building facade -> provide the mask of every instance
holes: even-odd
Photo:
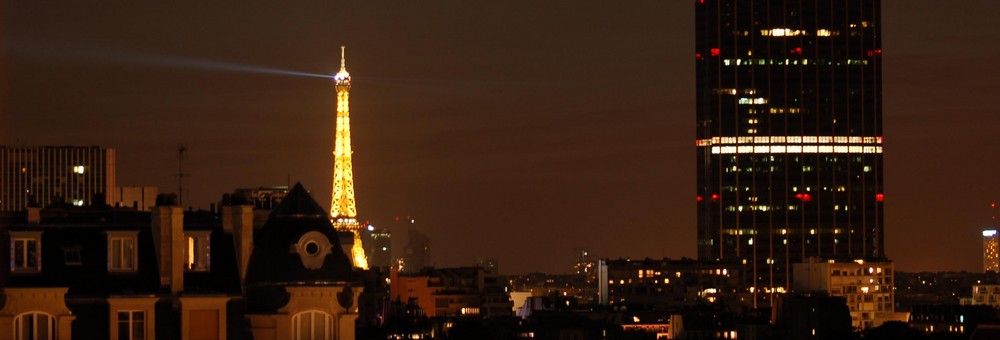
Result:
[[[45,206],[60,200],[76,206],[89,205],[91,200],[99,194],[106,198],[105,203],[115,202],[115,150],[110,148],[70,146],[56,146],[22,147],[0,146],[0,211],[19,211],[31,206]]]
[[[996,229],[987,229],[982,231],[983,239],[983,267],[984,273],[987,272],[1000,273],[1000,238]]]
[[[791,285],[791,265],[810,257],[884,258],[883,188],[882,65],[880,0],[781,0],[769,1],[705,0],[696,2],[697,172],[698,259],[706,260],[739,261],[747,267],[746,285],[757,293],[776,292]],[[767,296],[757,298],[767,303]]]
[[[270,220],[259,230],[254,230],[252,205],[223,205],[218,212],[186,211],[177,205],[176,198],[163,194],[149,212],[101,205],[79,207],[62,205],[0,213],[0,334],[0,339],[151,339],[353,339],[361,289],[357,284],[350,261],[340,248],[325,210],[317,205],[300,185],[290,191],[287,204],[276,206]]]
[[[112,196],[114,197],[114,204],[109,203],[110,206],[130,208],[142,211],[149,211],[155,206],[156,198],[159,193],[159,188],[150,186],[124,186],[120,187],[116,187]]]
[[[640,260],[619,259],[600,261],[597,267],[598,276],[602,278],[598,284],[599,302],[612,306],[624,306],[631,311],[676,310],[701,304],[732,302],[736,305],[749,304],[748,297],[740,291],[741,266],[716,262],[703,262],[695,260],[648,259]]]
[[[970,304],[975,305],[988,305],[994,308],[1000,308],[1000,285],[992,284],[977,284],[972,286],[972,295]]]
[[[800,293],[811,293],[818,292],[845,299],[852,319],[852,327],[860,329],[866,329],[879,326],[884,322],[894,320],[898,317],[894,312],[893,264],[889,262],[843,261],[822,261],[811,257],[807,262],[794,264],[794,278],[793,289]]]
[[[483,268],[473,267],[443,268],[425,268],[418,274],[402,274],[393,266],[390,276],[390,300],[406,303],[413,301],[421,308],[427,317],[481,316],[486,317],[512,316],[513,312],[513,304],[508,293],[507,279],[501,276],[489,274]]]

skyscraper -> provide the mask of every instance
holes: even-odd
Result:
[[[808,257],[870,259],[884,257],[882,123],[882,64],[880,0],[781,0],[759,1],[731,0],[696,0],[697,163],[698,259],[740,262],[744,267],[746,283],[754,294],[781,292],[790,287],[791,265]]]
[[[983,268],[984,272],[989,272],[1000,273],[1000,237],[997,230],[992,228],[987,228],[982,231],[983,241]]]
[[[330,218],[336,230],[341,231],[352,232],[354,240],[351,252],[351,257],[355,266],[364,269],[368,269],[367,261],[360,236],[360,230],[361,226],[357,219],[357,213],[353,177],[349,106],[349,95],[351,84],[351,77],[346,68],[345,47],[341,46],[342,51],[341,66],[339,71],[333,78],[335,82],[337,94],[337,110],[335,140],[335,145],[333,154],[334,164],[333,186],[330,211]]]
[[[31,203],[47,206],[57,200],[62,200],[66,203],[78,206],[91,203],[95,194],[105,194],[105,204],[115,202],[115,150],[110,148],[71,146],[16,147],[0,145],[0,211],[10,211],[23,210]]]

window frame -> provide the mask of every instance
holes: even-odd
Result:
[[[82,247],[78,246],[72,246],[63,248],[63,257],[65,266],[83,266],[82,257]],[[75,255],[75,259],[71,258]]]
[[[19,314],[13,318],[13,335],[15,340],[28,339],[49,340],[58,339],[57,334],[56,319],[54,315],[40,311],[31,311]],[[48,333],[47,339],[41,339],[37,333],[38,327],[38,316],[43,316],[48,319]],[[24,330],[22,327],[22,321],[24,317],[30,317],[32,320],[31,324],[33,327],[30,334],[26,336]]]
[[[115,330],[118,340],[142,340],[149,339],[147,321],[146,310],[138,309],[120,309],[115,311],[116,317],[116,325],[118,326]],[[123,322],[122,314],[127,314],[128,318],[124,322],[128,324],[128,331],[126,335],[121,334],[121,326]],[[134,334],[136,323],[140,323],[142,328],[142,335],[140,339],[135,339]],[[142,317],[141,320],[135,318],[136,313],[141,313]]]
[[[107,269],[109,273],[134,273],[138,271],[138,231],[107,231]],[[125,240],[131,241],[132,248],[126,251]],[[118,264],[116,267],[115,260],[116,256],[115,251],[118,247]],[[126,260],[131,260],[130,266],[126,266]],[[115,241],[122,241],[116,246]]]
[[[184,270],[187,272],[209,272],[211,269],[211,230],[200,230],[198,231],[184,231],[184,238],[183,254],[184,264]],[[201,249],[200,257],[197,251],[192,256],[191,251]],[[199,263],[204,264],[199,267]]]
[[[322,320],[323,338],[328,340],[333,339],[336,335],[336,327],[332,314],[319,310],[306,310],[293,315],[291,319],[292,339],[297,340],[316,340],[312,337],[316,332],[316,328],[317,321]],[[303,317],[308,317],[309,334],[303,334],[305,324],[303,324]]]
[[[11,273],[22,274],[33,274],[40,273],[42,269],[42,231],[10,231],[10,269]],[[33,241],[35,249],[34,254],[35,266],[28,266],[29,251],[28,246],[28,241]],[[21,266],[17,262],[17,243],[22,241],[26,244],[20,248],[23,250],[21,256],[24,262]]]

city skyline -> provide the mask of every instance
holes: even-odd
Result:
[[[624,3],[575,2],[572,14],[557,4],[469,4],[448,1],[430,9],[414,4],[314,4],[298,9],[206,4],[196,14],[183,5],[127,4],[102,9],[79,4],[54,7],[30,3],[5,5],[5,62],[1,64],[0,145],[96,145],[118,149],[119,185],[158,185],[161,192],[176,192],[176,146],[187,144],[185,190],[194,206],[204,208],[235,188],[303,182],[318,197],[329,197],[330,151],[336,94],[331,79],[236,72],[221,63],[330,75],[337,71],[340,44],[352,48],[355,177],[361,218],[386,226],[394,215],[412,215],[421,231],[432,239],[436,266],[471,265],[476,257],[497,257],[507,272],[571,271],[574,247],[587,247],[602,257],[695,257],[694,36],[694,1]],[[1000,50],[991,44],[988,14],[1000,6],[984,0],[956,6],[928,1],[883,3],[886,182],[886,253],[900,270],[978,270],[982,264],[980,231],[990,223],[989,203],[1000,197],[1000,181],[988,170],[998,162],[986,152],[955,152],[971,145],[982,151],[996,147],[998,99],[988,93],[1000,70],[992,61]],[[622,233],[608,238],[607,229]]]

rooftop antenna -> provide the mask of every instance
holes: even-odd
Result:
[[[183,207],[183,177],[189,176],[183,172],[183,162],[185,158],[185,152],[187,151],[187,147],[183,144],[178,147],[178,170],[177,174],[178,182],[178,205]]]

